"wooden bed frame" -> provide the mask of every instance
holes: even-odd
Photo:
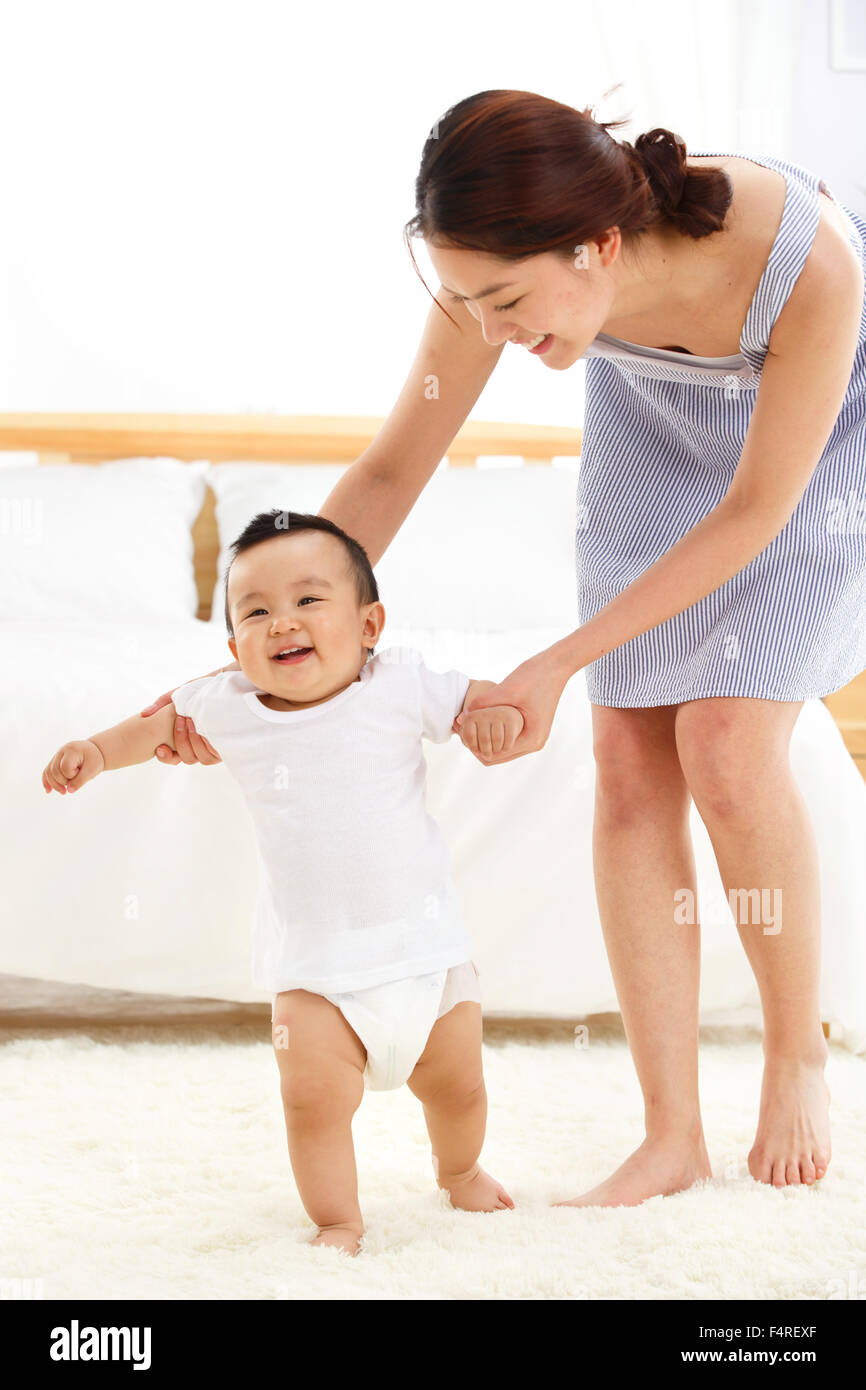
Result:
[[[36,414],[0,414],[0,451],[36,451],[39,463],[99,463],[120,458],[158,456],[187,460],[316,463],[352,463],[367,448],[384,422],[384,417],[334,416],[103,414]],[[446,455],[451,466],[474,466],[481,456],[520,457],[527,463],[549,463],[555,457],[578,457],[581,451],[581,428],[501,422],[467,421],[455,437]],[[866,781],[866,675],[864,671],[851,683],[825,700],[861,773]],[[203,508],[193,527],[195,573],[199,599],[198,618],[208,619],[217,575],[218,540],[212,492],[208,488]]]

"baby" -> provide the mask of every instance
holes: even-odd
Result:
[[[177,687],[170,701],[149,717],[135,716],[87,739],[67,743],[56,752],[41,775],[45,791],[74,792],[99,773],[147,761],[161,743],[173,748],[175,715],[189,715],[242,788],[256,829],[262,868],[252,944],[252,980],[272,997],[272,1030],[291,1164],[303,1207],[318,1229],[311,1243],[357,1253],[363,1232],[351,1124],[365,1087],[388,1090],[406,1084],[423,1105],[436,1181],[457,1208],[487,1212],[515,1205],[501,1185],[478,1165],[488,1112],[482,1068],[480,990],[442,833],[425,809],[425,764],[421,738],[445,743],[466,701],[495,683],[428,669],[414,648],[391,647],[373,656],[386,616],[364,547],[324,516],[275,510],[255,516],[234,543],[224,591],[228,645],[241,670],[225,668]],[[462,736],[469,747],[508,752],[523,729],[523,716],[513,707],[497,706],[465,715]]]

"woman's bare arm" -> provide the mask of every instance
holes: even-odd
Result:
[[[401,393],[373,441],[345,473],[319,508],[319,514],[333,521],[362,544],[375,568],[471,411],[498,362],[504,345],[493,347],[484,340],[479,324],[464,306],[448,302],[448,309],[457,323],[456,327],[436,304],[431,304],[419,347]],[[445,298],[440,284],[436,298]]]

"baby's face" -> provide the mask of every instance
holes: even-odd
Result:
[[[360,607],[347,553],[338,538],[322,531],[277,534],[239,554],[230,567],[227,598],[235,637],[227,644],[249,680],[289,708],[324,701],[358,678],[368,650],[375,647],[384,623],[384,608],[380,602]],[[301,654],[289,657],[277,655],[293,648],[305,648]]]

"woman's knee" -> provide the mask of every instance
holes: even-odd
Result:
[[[790,777],[788,750],[791,731],[801,705],[792,706],[782,702],[719,699],[690,702],[679,707],[675,730],[680,763],[690,792],[700,813],[724,819],[747,818],[753,814],[764,817],[766,796],[777,797],[779,784]]]
[[[600,805],[609,807],[616,815],[631,814],[645,815],[647,802],[657,803],[660,798],[672,800],[683,809],[688,803],[688,793],[680,764],[674,732],[674,706],[649,709],[617,709],[593,706],[593,753],[596,765],[596,793]]]

